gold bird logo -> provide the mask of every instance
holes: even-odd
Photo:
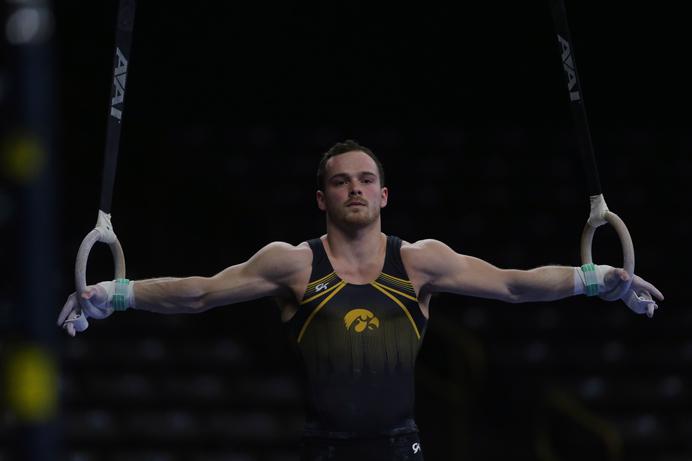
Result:
[[[347,330],[350,330],[352,326],[356,333],[361,333],[367,329],[372,330],[379,327],[379,320],[373,313],[366,309],[358,308],[360,309],[354,309],[350,311],[345,315],[344,320],[345,326]]]

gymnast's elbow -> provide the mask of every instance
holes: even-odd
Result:
[[[510,269],[501,270],[503,275],[502,279],[501,287],[498,291],[498,298],[502,301],[509,303],[516,304],[528,302],[534,300],[532,294],[522,279],[522,271]]]
[[[213,289],[213,285],[211,279],[206,277],[189,277],[179,281],[180,285],[180,289],[178,298],[181,311],[187,313],[199,313],[204,312],[214,307],[213,298],[211,295]]]
[[[504,280],[505,292],[504,301],[512,303],[542,302],[555,300],[560,298],[558,284],[550,280],[546,280],[545,277],[540,275],[545,273],[540,268],[536,270],[504,270],[505,275]]]
[[[497,294],[496,299],[497,299],[503,302],[514,304],[518,304],[530,301],[530,297],[520,291],[516,291],[509,287],[507,290]]]

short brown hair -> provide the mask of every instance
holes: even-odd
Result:
[[[380,187],[384,187],[385,184],[383,167],[380,161],[374,153],[368,148],[359,144],[354,140],[349,139],[342,142],[338,142],[327,151],[323,155],[318,166],[317,175],[317,188],[320,190],[324,189],[325,185],[325,171],[327,161],[331,158],[338,155],[353,151],[361,151],[371,157],[377,166],[379,175]]]

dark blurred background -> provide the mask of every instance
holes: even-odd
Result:
[[[436,237],[456,250],[507,268],[530,268],[546,264],[579,265],[579,237],[589,211],[585,181],[575,142],[548,2],[373,4],[369,2],[138,2],[113,207],[113,224],[126,253],[129,279],[210,274],[243,261],[271,240],[297,244],[324,233],[324,218],[314,203],[315,173],[320,155],[336,142],[352,137],[375,151],[384,163],[391,201],[383,213],[383,231],[410,241]],[[117,1],[4,1],[0,88],[2,130],[0,352],[3,373],[0,411],[0,460],[296,460],[303,415],[296,363],[274,304],[269,299],[216,309],[199,316],[164,316],[131,310],[97,322],[73,340],[54,327],[57,313],[73,288],[73,265],[79,243],[96,222],[110,90]],[[692,460],[691,313],[686,298],[689,260],[691,151],[689,83],[684,70],[689,44],[679,11],[651,3],[566,1],[603,189],[609,207],[627,222],[637,251],[636,271],[667,295],[653,319],[633,314],[624,304],[580,297],[551,303],[514,305],[448,295],[433,298],[428,334],[418,361],[416,410],[427,460]],[[620,265],[620,246],[612,229],[600,228],[593,245],[595,262]],[[89,268],[90,283],[113,277],[109,252],[103,244],[94,249]],[[17,30],[15,13],[26,6],[39,12],[26,14]]]

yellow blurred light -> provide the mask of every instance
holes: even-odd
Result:
[[[45,164],[45,152],[36,136],[24,135],[16,135],[11,137],[4,143],[3,150],[3,167],[8,178],[19,183],[25,183],[35,180],[40,174]]]
[[[15,414],[20,421],[29,422],[45,422],[54,416],[57,408],[57,372],[53,357],[46,350],[34,345],[27,345],[9,350],[5,368],[5,376],[8,408]]]

